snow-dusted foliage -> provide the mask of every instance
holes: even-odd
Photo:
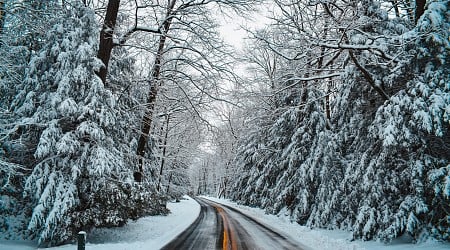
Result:
[[[396,14],[386,1],[357,1],[353,4],[337,1],[330,5],[328,1],[318,1],[315,9],[297,2],[290,5],[285,1],[277,1],[279,8],[283,8],[285,16],[290,10],[297,19],[278,18],[278,26],[298,28],[299,38],[292,36],[284,43],[279,40],[284,35],[278,34],[274,40],[265,39],[272,50],[297,67],[277,67],[278,74],[294,75],[290,88],[286,88],[281,78],[277,79],[277,97],[285,106],[276,106],[268,113],[273,121],[269,125],[259,126],[239,142],[240,147],[234,162],[242,173],[234,184],[233,198],[243,203],[264,208],[270,213],[288,213],[296,222],[313,227],[338,228],[352,231],[355,238],[367,240],[375,238],[388,241],[407,233],[417,242],[430,236],[445,240],[450,240],[449,210],[450,118],[450,88],[449,39],[450,26],[448,1],[428,1],[423,15],[413,24],[414,17],[400,9]],[[314,72],[339,72],[340,78],[334,78],[331,92],[326,79],[317,81],[309,75],[325,76]],[[284,93],[299,93],[303,98],[291,99],[287,104]],[[309,15],[315,17],[307,20],[316,24],[310,28],[304,18]],[[322,23],[317,21],[317,11],[322,11]],[[332,23],[345,29],[334,29]],[[332,102],[328,111],[326,101]],[[296,44],[288,43],[296,39]],[[309,40],[306,46],[301,43]],[[303,16],[295,16],[301,12]]]
[[[450,103],[449,74],[449,43],[441,38],[448,37],[449,26],[448,13],[448,3],[433,2],[429,4],[427,10],[413,30],[402,35],[406,39],[417,39],[406,48],[414,51],[405,51],[414,55],[407,59],[408,65],[391,72],[381,71],[379,75],[383,75],[386,88],[391,95],[389,100],[378,106],[374,115],[370,117],[367,136],[356,138],[353,143],[358,143],[358,157],[349,163],[353,170],[345,176],[346,189],[353,188],[360,183],[362,189],[350,199],[360,200],[356,212],[356,222],[352,228],[355,236],[367,239],[374,237],[390,240],[405,233],[412,235],[415,240],[420,240],[431,231],[436,237],[448,240],[449,225],[446,221],[449,201],[444,193],[436,192],[435,185],[445,185],[445,176],[431,177],[436,171],[448,168],[450,156],[448,149],[449,145],[449,119],[447,114]]]
[[[37,1],[27,0],[29,1],[4,1],[2,5],[4,9],[1,16],[0,41],[0,167],[0,238],[13,239],[23,239],[26,235],[27,216],[31,210],[27,203],[28,199],[22,199],[23,183],[30,171],[29,165],[34,161],[33,154],[28,146],[35,144],[39,135],[33,132],[24,134],[24,128],[28,125],[18,121],[20,116],[14,110],[15,98],[19,92],[28,87],[24,84],[25,70],[32,54],[43,47],[45,31],[53,25],[48,16],[59,16],[55,9],[55,1],[48,1],[44,4]],[[35,18],[39,12],[39,18]]]
[[[2,98],[0,100],[0,105],[7,110],[17,93],[15,92],[25,87],[22,83],[26,67],[32,54],[42,47],[45,35],[45,31],[52,26],[52,20],[48,17],[58,15],[55,9],[56,1],[50,0],[44,4],[34,0],[19,1],[21,2],[9,1],[4,1],[2,4],[5,9],[2,13],[1,17],[3,26],[0,29],[0,63],[0,94]]]
[[[96,56],[98,47],[98,24],[93,11],[83,6],[80,1],[71,1],[70,5],[60,6],[59,14],[52,17],[51,26],[43,39],[42,48],[32,53],[24,75],[23,88],[19,90],[11,104],[11,111],[16,117],[10,120],[18,126],[10,128],[11,132],[2,133],[2,150],[7,149],[6,154],[0,154],[0,164],[13,167],[16,161],[9,152],[8,145],[15,145],[14,140],[21,140],[20,151],[25,153],[27,159],[19,162],[31,170],[25,176],[23,199],[29,212],[29,221],[27,230],[32,237],[36,237],[41,245],[45,246],[58,244],[73,239],[77,232],[95,227],[124,225],[128,219],[134,219],[146,214],[154,214],[166,211],[152,183],[148,181],[138,185],[133,183],[133,173],[136,160],[133,156],[136,143],[129,125],[134,117],[122,110],[129,109],[124,102],[127,98],[118,99],[113,90],[106,88],[94,72],[102,65]]]

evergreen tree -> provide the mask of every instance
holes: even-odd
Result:
[[[15,239],[23,238],[26,230],[27,216],[30,212],[27,199],[21,199],[25,177],[29,174],[34,161],[32,147],[37,144],[38,134],[33,132],[26,133],[26,127],[32,125],[20,120],[20,116],[15,110],[26,94],[28,87],[24,82],[26,68],[32,55],[45,44],[45,31],[53,25],[51,17],[59,16],[56,1],[41,1],[28,0],[24,1],[2,1],[1,27],[0,38],[0,154],[0,209],[1,213],[0,226],[2,230],[2,238]]]
[[[134,186],[131,166],[136,163],[134,157],[128,157],[134,145],[129,144],[130,133],[122,118],[127,118],[125,113],[121,112],[117,96],[110,90],[106,89],[94,72],[100,68],[101,63],[96,57],[98,42],[97,22],[93,11],[74,1],[65,9],[61,9],[63,14],[55,17],[54,24],[49,31],[42,48],[32,56],[26,72],[22,93],[17,96],[15,113],[20,119],[19,124],[24,124],[20,139],[26,142],[21,152],[32,152],[28,157],[32,171],[26,179],[24,191],[24,195],[32,209],[32,214],[27,228],[33,237],[37,237],[41,245],[54,245],[73,239],[73,235],[80,230],[88,230],[93,227],[124,225],[129,218],[137,218],[145,214],[153,214],[165,211],[157,197],[152,182]],[[39,140],[33,142],[33,136]]]
[[[279,7],[284,9],[283,15],[294,13],[286,18],[278,18],[278,25],[287,29],[295,27],[286,43],[280,42],[282,35],[273,40],[258,37],[293,66],[276,70],[283,73],[292,72],[292,81],[287,88],[277,81],[278,110],[287,110],[272,116],[274,121],[264,126],[258,125],[247,139],[241,139],[235,163],[243,173],[235,182],[233,198],[250,205],[260,206],[272,213],[286,213],[299,223],[312,227],[339,228],[352,231],[355,238],[370,239],[377,238],[388,242],[401,235],[409,234],[415,242],[425,239],[430,235],[439,239],[449,240],[448,210],[449,170],[449,75],[449,32],[448,1],[433,1],[427,4],[423,15],[418,4],[416,16],[407,13],[408,18],[401,18],[399,8],[396,19],[387,11],[388,2],[367,0],[354,3],[337,1],[333,4],[318,2],[319,8],[297,3],[289,5],[282,1],[276,1]],[[343,69],[327,68],[339,73],[340,79],[335,81],[335,92],[331,97],[330,116],[321,104],[321,97],[330,96],[322,84],[309,75],[335,64],[344,65]],[[304,39],[315,39],[320,53],[311,53]],[[322,11],[324,21],[316,21],[318,9]],[[333,23],[340,27],[348,26],[346,30],[331,28]],[[318,25],[305,28],[308,20]],[[292,93],[284,98],[281,94],[288,89]],[[305,35],[295,38],[294,32]],[[299,41],[294,45],[288,41]],[[304,78],[308,83],[302,84]]]

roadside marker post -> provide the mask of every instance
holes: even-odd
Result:
[[[78,237],[77,241],[78,245],[78,250],[85,250],[86,238],[86,233],[85,231],[81,231],[78,233]]]

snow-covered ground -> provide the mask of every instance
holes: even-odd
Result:
[[[168,203],[167,206],[171,212],[168,216],[149,216],[135,221],[131,221],[122,228],[98,229],[94,230],[87,235],[87,241],[86,250],[124,250],[159,249],[174,238],[188,227],[197,217],[200,211],[200,205],[189,197],[184,197],[186,198],[177,203]],[[30,242],[0,241],[0,250],[27,250],[36,249],[36,243]],[[76,245],[70,244],[47,249],[51,250],[71,250],[76,249]]]
[[[288,217],[272,215],[266,214],[264,210],[257,208],[252,208],[245,206],[239,205],[228,200],[209,197],[203,197],[213,201],[233,207],[263,223],[293,238],[312,249],[323,250],[439,250],[450,249],[450,244],[438,242],[432,240],[419,244],[408,243],[405,239],[399,239],[388,245],[379,242],[371,241],[350,241],[351,235],[350,233],[345,231],[316,229],[312,230],[306,227],[291,222]]]
[[[174,238],[191,224],[196,218],[200,210],[200,206],[192,198],[186,197],[178,203],[169,203],[168,206],[172,213],[167,216],[152,216],[143,218],[136,221],[132,221],[122,228],[98,229],[88,234],[88,243],[85,248],[89,250],[125,250],[158,249],[163,246]],[[312,249],[325,250],[428,250],[439,250],[450,249],[450,244],[431,241],[419,244],[414,244],[408,243],[404,240],[398,240],[388,245],[382,243],[376,242],[349,241],[350,233],[342,231],[314,230],[290,222],[289,218],[285,217],[265,214],[264,210],[242,206],[227,200],[208,197],[204,197],[210,200],[234,207],[238,209],[242,212],[271,227],[286,234]],[[0,250],[27,250],[36,249],[35,243],[31,242],[0,241]],[[48,249],[53,250],[61,250],[76,249],[76,245],[69,244]]]

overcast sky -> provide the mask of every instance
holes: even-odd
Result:
[[[219,30],[222,36],[226,42],[234,46],[238,49],[242,49],[244,42],[244,38],[248,36],[247,32],[243,27],[247,27],[253,29],[261,28],[265,25],[269,23],[269,19],[267,17],[269,13],[267,6],[263,6],[261,10],[252,14],[248,18],[241,17],[236,15],[231,17],[220,17],[220,22],[222,26]]]

